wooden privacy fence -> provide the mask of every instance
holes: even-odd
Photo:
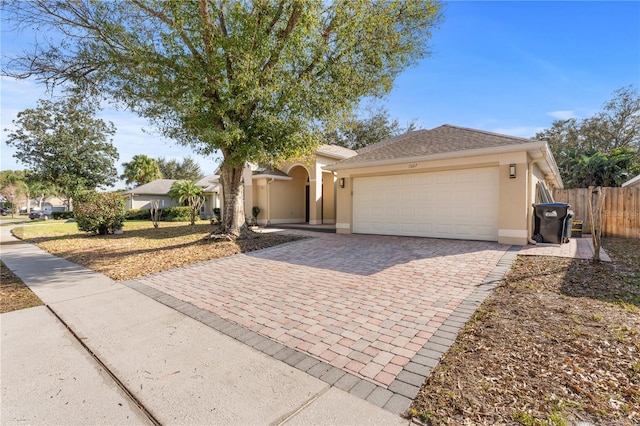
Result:
[[[606,187],[603,212],[602,237],[634,238],[640,238],[640,188],[634,188]],[[574,220],[583,220],[583,233],[591,233],[588,215],[588,205],[590,198],[588,189],[584,188],[574,189],[553,190],[554,201],[570,204],[574,214]]]

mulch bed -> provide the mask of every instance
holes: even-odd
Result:
[[[42,301],[10,270],[6,267],[4,263],[0,262],[0,313],[10,312],[16,310],[42,305]]]
[[[411,408],[410,415],[426,424],[438,425],[451,424],[487,424],[562,425],[585,421],[600,425],[639,425],[640,418],[640,242],[636,240],[606,240],[605,245],[615,263],[594,263],[590,261],[547,257],[519,256],[503,283],[479,309],[448,352],[424,383]]]
[[[72,237],[52,238],[35,238],[27,240],[50,253],[79,264],[117,280],[129,280],[142,276],[200,262],[258,250],[301,239],[301,237],[289,235],[253,233],[249,232],[234,240],[210,238],[219,231],[217,227],[201,225],[194,227],[182,224],[173,226],[166,227],[125,230],[124,234],[100,236],[77,235]]]

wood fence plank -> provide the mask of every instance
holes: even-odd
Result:
[[[640,188],[605,188],[606,192],[604,206],[602,230],[602,237],[636,238],[640,238]],[[588,204],[590,200],[590,195],[587,188],[554,190],[553,195],[555,201],[570,204],[574,214],[574,220],[583,220],[583,233],[587,234],[592,233],[588,218]]]

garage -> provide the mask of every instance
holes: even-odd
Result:
[[[497,167],[378,176],[360,177],[353,178],[353,232],[357,233],[463,239],[496,241],[498,237],[499,184]]]
[[[357,233],[488,241],[496,241],[502,244],[526,245],[532,234],[532,205],[535,201],[535,187],[541,181],[551,188],[562,188],[562,182],[554,158],[546,142],[449,125],[443,125],[430,130],[423,129],[410,132],[359,149],[356,155],[326,166],[325,170],[335,172],[336,190],[336,232],[343,234]]]

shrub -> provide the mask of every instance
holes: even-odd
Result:
[[[92,191],[78,196],[75,203],[74,214],[79,230],[102,235],[112,233],[117,229],[121,229],[125,218],[125,201],[123,197],[116,193],[100,193]]]
[[[52,214],[53,219],[58,220],[63,220],[70,219],[74,218],[74,212],[72,211],[53,211]]]
[[[151,210],[142,208],[143,209],[131,209],[126,212],[126,220],[151,220],[151,216],[150,211]]]
[[[162,214],[165,221],[174,222],[191,221],[191,208],[187,206],[176,206],[172,207],[164,208]],[[199,217],[196,216],[195,220],[199,220]]]

